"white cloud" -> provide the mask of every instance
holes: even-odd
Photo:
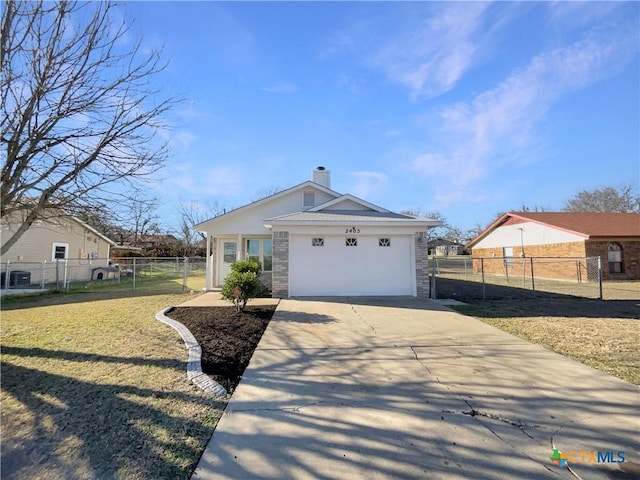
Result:
[[[497,87],[482,93],[467,102],[460,102],[442,109],[439,114],[441,126],[440,138],[445,143],[442,149],[417,155],[411,166],[412,170],[442,186],[436,189],[438,199],[443,203],[450,203],[464,198],[467,191],[493,170],[504,167],[507,160],[512,164],[514,158],[526,148],[535,148],[532,141],[536,128],[556,102],[566,95],[584,88],[617,73],[638,51],[632,36],[614,35],[589,35],[569,46],[549,51],[534,57],[526,67],[513,73]]]
[[[199,167],[194,167],[191,165],[184,165],[180,168],[174,170],[174,174],[170,178],[166,179],[166,183],[174,186],[181,190],[179,193],[184,196],[199,198],[210,196],[230,197],[241,193],[244,186],[242,180],[242,175],[240,169],[235,169],[228,167],[215,167],[203,170]]]
[[[266,92],[280,94],[296,93],[300,88],[295,84],[280,82],[266,87],[262,87],[261,90]]]
[[[482,31],[483,16],[488,6],[486,2],[462,3],[453,2],[446,4],[438,4],[432,14],[422,22],[419,28],[392,40],[372,58],[371,64],[383,70],[389,79],[408,88],[412,98],[437,96],[451,89],[473,64],[478,42],[475,37]]]
[[[187,131],[181,131],[176,133],[173,137],[173,142],[183,149],[189,149],[190,145],[197,139],[197,136]]]
[[[388,182],[388,175],[379,172],[365,171],[350,172],[351,177],[355,177],[355,184],[349,189],[358,197],[363,198],[372,197],[382,189],[385,187]]]

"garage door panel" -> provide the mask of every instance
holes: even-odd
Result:
[[[290,240],[290,294],[294,296],[317,295],[413,295],[413,273],[411,257],[411,237],[390,237],[391,245],[382,247],[378,245],[379,237],[357,236],[358,246],[346,246],[346,236],[324,236],[324,246],[312,246],[312,236],[303,236],[291,235]]]

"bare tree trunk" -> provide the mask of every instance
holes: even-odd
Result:
[[[1,138],[6,153],[0,176],[0,216],[4,221],[22,219],[22,224],[3,240],[2,251],[3,255],[38,218],[43,218],[47,211],[68,214],[98,204],[107,205],[126,197],[138,179],[147,177],[162,168],[167,155],[167,143],[158,138],[158,130],[163,127],[162,115],[177,103],[174,99],[161,97],[149,82],[165,67],[160,61],[161,52],[141,53],[139,41],[132,49],[122,50],[117,41],[128,31],[127,25],[112,22],[113,3],[107,2],[22,2],[7,0],[2,11],[2,36],[0,43],[1,88],[0,93]]]

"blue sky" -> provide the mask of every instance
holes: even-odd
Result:
[[[321,164],[331,171],[333,190],[352,194],[392,210],[438,211],[460,229],[489,223],[498,213],[526,206],[557,210],[580,190],[639,183],[640,138],[640,2],[446,2],[129,2],[120,8],[125,21],[135,20],[131,34],[142,34],[144,48],[163,47],[170,66],[156,79],[166,93],[185,97],[185,103],[169,117],[172,154],[162,181],[154,186],[162,200],[164,224],[176,221],[176,202],[217,203],[231,209],[254,200],[258,191],[275,187],[286,188],[308,180],[313,169]]]

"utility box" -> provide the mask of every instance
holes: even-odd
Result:
[[[31,284],[31,272],[25,271],[16,270],[11,272],[10,270],[8,287],[18,287],[22,286],[27,287]],[[2,288],[7,288],[6,281],[6,272],[1,272],[0,283]]]

